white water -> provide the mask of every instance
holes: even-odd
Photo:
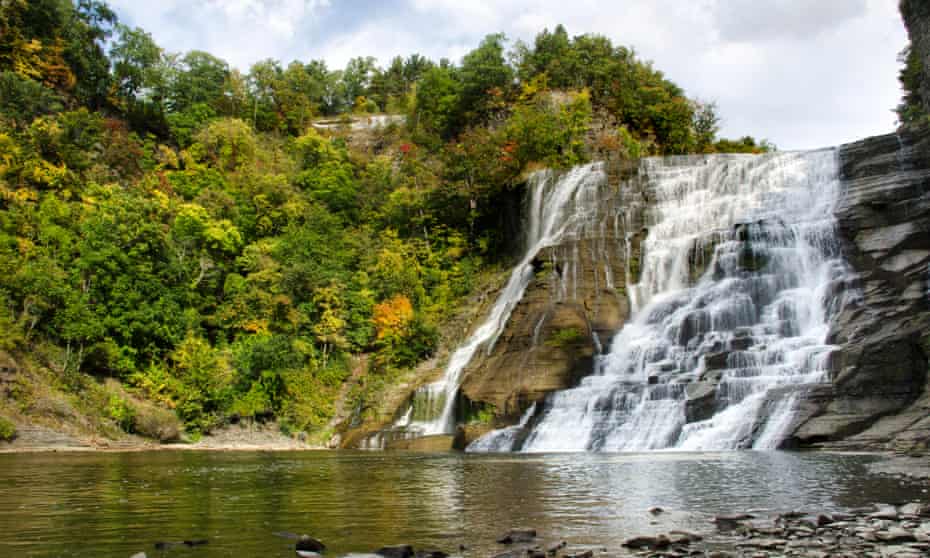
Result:
[[[532,262],[541,249],[560,242],[563,238],[584,226],[596,213],[596,189],[607,179],[600,163],[577,167],[559,178],[550,171],[536,172],[529,181],[529,199],[526,216],[526,252],[512,272],[506,285],[499,295],[486,319],[452,355],[441,379],[420,389],[414,396],[414,404],[394,426],[394,430],[403,430],[405,437],[453,433],[455,425],[455,404],[463,370],[482,347],[490,354],[498,337],[504,329],[512,311],[522,298],[526,287],[534,275]],[[382,444],[380,437],[376,444]]]
[[[474,451],[634,451],[676,448],[684,450],[775,449],[792,428],[799,389],[829,380],[830,355],[836,348],[826,343],[830,320],[843,304],[848,268],[840,257],[833,214],[839,193],[838,168],[835,150],[813,152],[744,156],[685,157],[644,160],[642,168],[655,203],[647,215],[649,231],[644,243],[640,279],[628,292],[635,312],[590,375],[575,388],[551,394],[540,416],[527,422],[525,434],[493,432],[469,448]]]

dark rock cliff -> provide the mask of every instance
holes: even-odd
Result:
[[[843,347],[834,364],[833,385],[820,387],[809,394],[802,419],[793,441],[802,446],[826,444],[834,447],[907,450],[926,446],[930,437],[930,392],[927,388],[928,352],[930,348],[930,170],[930,127],[865,139],[840,147],[843,196],[837,209],[838,231],[847,259],[857,274],[860,299],[842,311],[832,328],[830,341]]]

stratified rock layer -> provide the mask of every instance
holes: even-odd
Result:
[[[464,396],[470,401],[492,406],[501,423],[513,423],[531,405],[542,400],[548,393],[573,386],[579,378],[591,373],[595,356],[627,320],[630,310],[626,290],[627,282],[635,271],[641,237],[643,196],[635,180],[628,180],[631,168],[625,170],[616,164],[608,168],[607,179],[598,190],[597,215],[591,221],[594,225],[564,238],[559,244],[540,250],[533,263],[536,275],[513,312],[504,331],[490,352],[482,349],[467,369],[461,387]]]
[[[834,368],[833,383],[809,394],[802,419],[793,440],[800,445],[829,443],[849,448],[925,449],[930,438],[930,394],[927,389],[928,351],[930,347],[930,197],[930,129],[925,128],[865,139],[840,148],[844,194],[836,213],[846,258],[859,275],[860,301],[845,308],[831,328],[831,342],[843,346]]]

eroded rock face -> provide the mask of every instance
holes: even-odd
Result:
[[[573,386],[580,378],[592,372],[595,355],[608,345],[611,337],[624,324],[630,313],[626,285],[635,273],[643,234],[641,209],[644,199],[635,181],[623,180],[623,171],[617,166],[608,170],[608,179],[600,188],[596,224],[538,253],[533,263],[536,275],[513,312],[504,331],[491,351],[481,350],[466,370],[461,388],[463,394],[471,401],[493,406],[501,424],[514,422],[531,405],[542,400],[548,393]]]
[[[925,447],[930,436],[930,395],[927,390],[928,351],[930,347],[930,128],[866,139],[841,147],[841,174],[845,191],[836,213],[846,258],[858,274],[861,299],[841,312],[831,329],[830,342],[843,346],[834,365],[833,384],[813,391],[804,404],[805,418],[795,434],[795,442],[804,445],[832,443],[847,447],[912,449],[915,445]]]

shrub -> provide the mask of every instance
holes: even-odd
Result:
[[[118,426],[124,431],[128,433],[132,432],[135,415],[135,411],[128,401],[117,395],[111,395],[106,410],[108,417],[115,421]]]
[[[10,421],[0,416],[0,441],[12,441],[16,436],[16,428],[14,424]]]
[[[546,345],[552,347],[559,348],[578,343],[585,337],[580,330],[576,328],[564,328],[554,332],[546,342]]]
[[[173,412],[153,405],[142,404],[135,407],[135,411],[132,423],[133,431],[140,435],[155,439],[161,442],[170,442],[180,439],[182,428],[181,422]]]

